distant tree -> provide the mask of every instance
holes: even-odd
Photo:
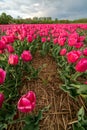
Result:
[[[54,22],[57,23],[58,23],[58,18],[55,18]]]
[[[33,20],[38,20],[38,17],[33,17]]]
[[[3,24],[7,24],[12,23],[13,18],[11,17],[13,16],[7,15],[7,14],[3,12],[0,16],[0,23]]]
[[[47,17],[47,20],[51,21],[53,19],[51,17]]]
[[[19,16],[17,16],[17,19],[23,19]]]

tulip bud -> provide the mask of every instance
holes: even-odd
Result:
[[[4,101],[4,97],[3,93],[0,93],[0,108],[1,108]]]
[[[0,69],[0,84],[3,84],[5,80],[6,76],[6,71],[4,71],[1,67]]]

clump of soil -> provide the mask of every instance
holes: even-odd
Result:
[[[61,90],[60,85],[61,87],[62,82],[58,73],[56,64],[54,60],[51,56],[47,55],[48,56],[42,57],[40,55],[38,51],[35,55],[35,56],[33,59],[33,66],[36,68],[43,66],[43,67],[40,73],[39,74],[38,79],[32,80],[28,82],[25,83],[23,87],[22,87],[20,91],[21,95],[20,96],[26,93],[30,90],[34,91],[36,94],[37,101],[36,103],[36,107],[35,111],[37,112],[40,109],[42,109],[47,106],[50,105],[50,109],[47,111],[43,113],[43,119],[40,123],[40,130],[72,130],[72,123],[77,120],[77,112],[84,103],[80,96],[75,100],[71,98],[68,94]],[[20,123],[20,124],[16,125],[18,124],[9,127],[8,130],[22,130],[22,124]],[[20,115],[21,117],[21,114]]]

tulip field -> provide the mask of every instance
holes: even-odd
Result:
[[[11,24],[9,25],[0,25],[0,130],[87,130],[87,24]]]

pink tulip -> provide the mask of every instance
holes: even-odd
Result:
[[[79,49],[84,45],[83,42],[78,42],[73,46],[78,49]]]
[[[18,38],[20,41],[24,41],[24,37],[25,38],[21,33],[20,35],[19,33]]]
[[[7,36],[2,36],[1,39],[5,44],[8,44],[8,41]]]
[[[83,83],[87,85],[87,81],[86,81]]]
[[[87,69],[87,58],[83,58],[81,59],[80,60],[76,65],[75,68],[76,71],[81,72],[85,72]]]
[[[5,80],[6,76],[6,71],[4,71],[1,67],[0,69],[0,84],[3,84]]]
[[[9,35],[11,36],[7,36],[8,43],[13,43],[14,41],[15,40],[13,35]]]
[[[35,108],[36,101],[36,97],[34,92],[33,91],[29,91],[29,92],[21,97],[18,102],[17,106],[18,110],[24,113],[30,112],[33,111],[34,107]]]
[[[42,37],[41,40],[42,43],[46,42],[46,37]]]
[[[86,56],[87,56],[87,49],[86,47],[83,51],[83,55]]]
[[[0,50],[0,54],[4,53],[4,51],[2,50]]]
[[[66,48],[64,48],[60,50],[60,54],[61,56],[65,55],[67,51]]]
[[[85,40],[85,36],[79,36],[78,41],[81,42]]]
[[[33,37],[35,40],[37,37],[37,35],[35,33]]]
[[[64,46],[66,39],[67,38],[58,38],[58,43],[60,46]]]
[[[14,50],[13,46],[12,46],[8,44],[6,47],[9,53],[13,53],[14,51]]]
[[[56,44],[58,44],[58,38],[54,38],[56,39],[53,39],[53,43]]]
[[[22,34],[25,38],[27,35],[27,31],[23,29]]]
[[[13,65],[17,65],[18,63],[18,55],[14,54],[11,54],[9,55],[8,64]]]
[[[14,36],[10,35],[11,36],[2,36],[1,40],[2,40],[7,44],[15,42],[14,41]]]
[[[33,39],[32,35],[28,35],[27,38],[27,39],[30,44],[33,40]]]
[[[22,54],[21,55],[21,59],[22,57],[23,61],[27,62],[32,60],[32,56],[29,50],[24,50]]]
[[[0,93],[0,108],[1,108],[5,98],[4,99],[4,94],[2,93]]]
[[[48,36],[47,41],[50,42],[50,37],[49,38]]]
[[[76,31],[70,34],[70,38],[73,38],[78,39],[79,37],[79,35]]]
[[[69,63],[73,63],[77,61],[80,57],[81,56],[81,52],[79,50],[77,51],[74,50],[67,53],[67,59]]]
[[[0,40],[0,50],[4,50],[6,46],[5,42],[2,40]]]
[[[68,44],[69,46],[73,46],[77,43],[77,39],[73,38],[69,38],[68,40]]]

